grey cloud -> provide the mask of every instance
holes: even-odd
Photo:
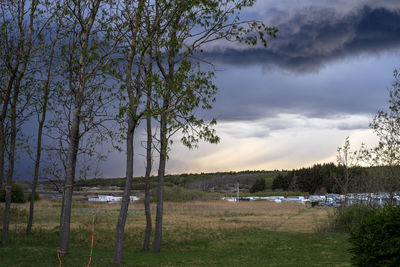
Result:
[[[279,30],[278,37],[269,41],[270,47],[266,49],[257,47],[249,48],[217,48],[204,54],[206,57],[215,59],[224,63],[242,65],[260,64],[267,68],[273,66],[296,72],[312,72],[317,71],[325,65],[338,59],[370,53],[378,53],[400,48],[400,3],[398,9],[365,6],[348,12],[345,15],[333,8],[309,8],[299,10],[285,21],[277,25]]]
[[[340,122],[337,126],[338,129],[341,130],[347,130],[364,129],[369,129],[369,124],[362,121],[360,122],[347,123],[349,122],[341,123]]]

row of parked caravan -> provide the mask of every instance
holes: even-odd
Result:
[[[123,198],[119,196],[105,195],[98,195],[98,197],[90,198],[88,198],[88,201],[103,202],[113,203],[114,202],[120,202],[122,199]],[[136,196],[130,196],[130,200],[131,202],[139,200],[140,199]]]
[[[381,192],[379,193],[363,193],[353,194],[353,193],[345,195],[339,194],[313,195],[307,196],[272,196],[258,197],[254,196],[246,197],[223,197],[222,199],[232,202],[241,201],[249,201],[260,200],[273,201],[277,203],[290,202],[295,202],[303,204],[311,203],[316,204],[323,206],[340,206],[346,201],[347,205],[362,204],[384,205],[390,201],[398,206],[400,203],[400,193],[395,193],[391,196],[390,194]]]

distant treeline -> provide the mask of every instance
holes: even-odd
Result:
[[[343,193],[341,185],[345,184],[345,166],[337,165],[333,163],[326,164],[317,164],[308,168],[302,168],[278,174],[274,179],[272,185],[272,190],[296,191],[307,192],[310,194],[339,193]],[[381,191],[392,192],[400,190],[399,182],[400,180],[400,171],[399,167],[391,167],[382,166],[378,167],[352,167],[347,169],[349,177],[348,192],[376,192]]]
[[[282,172],[277,170],[271,171],[255,171],[245,170],[247,171],[233,172],[235,171],[226,172],[204,173],[192,174],[194,173],[173,174],[165,176],[165,186],[179,186],[191,189],[199,189],[206,190],[213,186],[225,184],[236,183],[251,185],[255,182],[257,178],[274,177]],[[122,188],[125,182],[124,177],[120,178],[104,178],[82,179],[75,182],[75,187],[109,187],[113,186]],[[144,190],[144,177],[133,177],[132,190]],[[157,176],[151,176],[151,187],[155,187],[157,182]]]
[[[343,189],[341,186],[345,183],[345,167],[331,163],[317,164],[311,167],[296,169],[288,171],[284,170],[264,171],[252,171],[204,173],[192,174],[194,173],[173,174],[165,176],[165,184],[168,188],[176,186],[188,189],[193,189],[207,191],[211,190],[230,191],[230,187],[238,182],[244,191],[254,185],[258,179],[265,179],[266,183],[266,191],[277,191],[300,192],[309,194],[342,193]],[[379,191],[392,192],[400,190],[400,167],[384,167],[353,167],[348,169],[349,179],[348,192],[377,192]],[[123,188],[125,178],[94,178],[92,179],[84,179],[76,181],[75,185],[78,190],[83,187],[116,187]],[[134,177],[132,185],[132,190],[144,190],[144,177]],[[155,188],[157,183],[157,176],[151,176],[151,188]]]

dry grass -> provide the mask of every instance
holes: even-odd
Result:
[[[166,214],[165,218],[167,227],[182,226],[189,224],[193,227],[200,228],[234,228],[246,226],[264,228],[272,230],[276,230],[278,226],[292,216],[299,213],[304,207],[303,205],[294,203],[285,203],[279,204],[271,202],[237,202],[216,201],[212,202],[197,202],[177,204],[175,203],[167,203],[166,208]]]
[[[277,203],[265,201],[248,202],[204,201],[200,202],[173,203],[167,202],[164,206],[164,226],[166,231],[173,231],[177,229],[212,229],[250,227],[289,232],[313,232],[321,222],[328,217],[328,213],[327,209],[312,208],[296,203]],[[73,205],[71,227],[76,228],[82,227],[90,229],[92,221],[93,214],[96,214],[95,221],[98,228],[110,229],[114,229],[118,217],[120,205],[119,203],[112,204],[87,202],[86,203],[76,202]],[[59,223],[60,205],[60,201],[41,200],[36,203],[34,226],[37,228],[48,229],[53,229],[58,227]],[[128,216],[126,228],[142,229],[145,224],[145,218],[143,210],[143,203],[131,203],[129,207],[131,213]],[[26,219],[22,219],[14,223],[14,227],[25,227]],[[12,205],[14,207],[28,210],[29,203]],[[153,211],[153,221],[155,216],[155,211]]]

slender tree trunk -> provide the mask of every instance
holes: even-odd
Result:
[[[0,188],[2,188],[3,187],[5,166],[5,135],[4,122],[2,122],[0,121],[1,126],[0,127]]]
[[[63,222],[64,209],[65,203],[65,186],[63,186],[62,193],[61,211],[60,214],[60,232],[62,231],[61,226],[62,228]]]
[[[156,221],[154,239],[153,248],[153,252],[158,252],[161,250],[162,240],[163,214],[163,201],[164,181],[167,157],[168,141],[167,135],[168,133],[167,129],[170,109],[171,93],[174,85],[175,69],[176,44],[177,32],[179,18],[175,18],[175,20],[172,24],[172,30],[170,35],[168,54],[168,74],[165,74],[164,70],[162,71],[166,82],[166,91],[163,97],[163,103],[160,122],[160,153],[158,173],[157,202]],[[157,63],[161,68],[161,63],[159,58],[157,55]]]
[[[146,221],[146,227],[144,240],[143,245],[143,250],[147,251],[149,248],[152,229],[152,225],[150,203],[150,187],[152,164],[152,129],[151,122],[152,118],[151,109],[151,104],[152,84],[151,80],[152,68],[152,58],[150,54],[149,59],[149,66],[147,74],[147,90],[146,113],[147,135],[146,158],[145,186],[145,197],[144,201]]]
[[[5,120],[7,113],[7,108],[9,101],[9,96],[11,92],[7,91],[8,100],[7,97],[3,103],[2,113],[0,119],[0,187],[1,189],[4,179],[4,174],[5,168],[4,170],[5,163],[4,165],[5,160],[4,155],[5,157],[6,143],[5,124]]]
[[[42,131],[44,123],[45,117],[45,113],[42,113],[42,118],[39,124],[38,134],[37,147],[35,163],[35,167],[33,181],[31,192],[30,202],[29,215],[27,227],[26,232],[28,235],[31,231],[33,222],[34,208],[35,197],[37,184],[38,183],[39,169],[41,154],[41,153]]]
[[[9,163],[9,167],[7,175],[6,191],[5,202],[5,208],[3,221],[2,238],[2,245],[6,245],[8,241],[8,234],[10,218],[11,199],[12,181],[13,174],[14,170],[15,157],[16,139],[17,128],[16,124],[17,116],[17,109],[18,97],[19,93],[20,79],[16,83],[11,106],[11,135],[10,144]]]
[[[137,110],[136,110],[134,102],[135,98],[131,82],[132,80],[132,66],[135,53],[135,46],[132,46],[128,58],[126,73],[126,87],[130,102],[129,101],[130,108],[128,112],[128,126],[126,140],[127,138],[126,174],[126,178],[123,196],[121,203],[121,207],[116,228],[116,238],[114,251],[114,255],[113,264],[122,264],[124,233],[127,215],[130,199],[131,182],[133,175],[133,168],[134,146],[134,133],[136,126],[136,122],[133,117]]]
[[[132,77],[131,73],[132,69],[132,64],[135,53],[132,49],[128,58],[128,66],[126,74],[126,86],[128,93],[130,101],[129,102],[128,121],[127,140],[127,151],[126,174],[126,181],[122,200],[121,204],[121,208],[117,224],[116,233],[116,240],[114,256],[114,263],[121,264],[122,262],[123,245],[124,231],[130,198],[131,182],[133,177],[134,139],[134,132],[138,124],[138,119],[137,112],[140,99],[142,94],[142,90],[140,87],[140,80],[142,68],[140,64],[136,80],[136,95],[134,95],[132,86],[130,81]],[[141,63],[143,60],[143,53],[140,61]]]
[[[40,161],[41,157],[42,145],[42,135],[44,124],[46,119],[47,107],[50,89],[50,79],[55,46],[57,38],[54,39],[56,40],[52,42],[51,50],[50,55],[49,61],[50,60],[47,72],[46,82],[44,86],[43,105],[42,114],[41,118],[39,122],[38,134],[37,145],[34,174],[32,187],[31,194],[29,214],[29,217],[26,232],[28,235],[31,231],[33,222],[34,208],[34,203],[39,174]]]
[[[0,190],[3,186],[4,174],[4,152],[5,152],[2,148],[1,146],[3,145],[0,145]],[[3,134],[1,133],[0,133],[1,136]],[[1,128],[0,130],[1,132]],[[1,144],[1,140],[0,142]]]
[[[121,264],[122,262],[123,245],[124,237],[124,230],[126,222],[127,215],[130,199],[131,184],[133,176],[133,168],[134,146],[134,132],[136,127],[136,123],[133,118],[129,118],[128,124],[127,137],[127,145],[126,178],[123,196],[121,204],[121,208],[118,219],[116,230],[116,241],[114,253],[114,258],[113,262],[116,264]]]
[[[343,191],[344,197],[344,202],[342,206],[344,207],[342,208],[346,208],[347,204],[347,197],[348,199],[347,195],[349,190],[349,175],[347,163],[347,159],[346,158],[345,173],[345,178]]]
[[[161,118],[160,137],[161,142],[160,147],[160,153],[158,173],[157,201],[156,220],[154,240],[153,247],[153,252],[158,252],[161,250],[162,238],[163,213],[163,201],[164,181],[167,153],[167,140],[166,135],[167,133],[166,116],[163,114]]]
[[[73,112],[73,116],[69,140],[69,144],[67,158],[67,164],[65,184],[64,190],[65,200],[64,209],[62,214],[63,218],[62,225],[60,225],[60,241],[59,239],[60,254],[62,255],[68,252],[68,248],[70,229],[70,225],[72,202],[73,187],[75,176],[77,154],[79,145],[79,125],[80,121],[79,116],[80,112],[81,104],[77,104]]]
[[[132,84],[132,77],[133,61],[136,54],[139,27],[144,5],[144,0],[140,0],[138,4],[138,8],[136,12],[134,22],[129,21],[129,29],[132,34],[131,38],[131,42],[129,45],[129,51],[125,73],[125,83],[126,89],[129,99],[128,119],[127,142],[126,180],[121,206],[120,214],[119,215],[116,230],[116,239],[113,263],[116,264],[122,264],[123,247],[124,235],[124,231],[130,199],[131,182],[133,175],[134,139],[134,131],[138,124],[137,111],[141,94],[141,89],[139,84],[141,68],[140,63],[136,81],[136,96]],[[130,10],[127,10],[129,15]],[[142,62],[142,57],[140,62]]]
[[[0,117],[0,188],[1,188],[4,180],[5,168],[5,158],[6,142],[5,123],[6,115],[7,117],[8,106],[10,102],[13,85],[16,78],[17,69],[16,71],[16,68],[13,72],[13,73],[8,82],[7,90],[5,94],[5,97],[2,104],[2,109]]]

